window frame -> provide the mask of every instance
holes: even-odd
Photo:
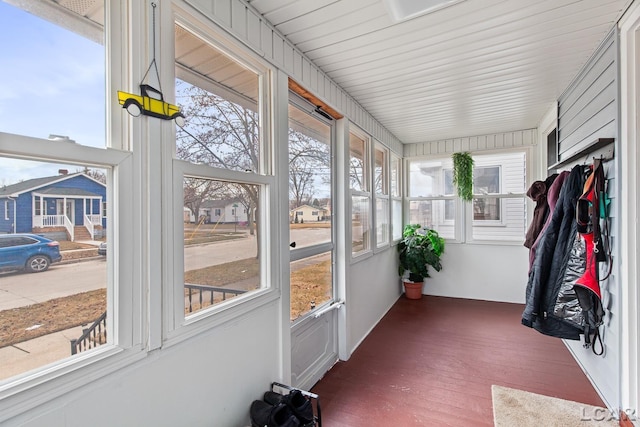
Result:
[[[61,360],[9,378],[0,383],[0,423],[71,392],[101,376],[115,372],[144,358],[147,352],[144,343],[144,320],[146,316],[146,307],[139,297],[143,293],[144,283],[134,279],[142,263],[139,247],[140,243],[139,224],[134,224],[133,218],[144,218],[135,202],[139,197],[138,189],[131,184],[139,183],[136,158],[141,154],[140,146],[132,149],[129,136],[135,133],[140,136],[142,125],[128,118],[120,106],[109,101],[112,97],[106,94],[107,106],[104,119],[107,130],[105,148],[59,142],[29,136],[0,133],[3,157],[102,168],[107,171],[107,199],[114,201],[108,205],[109,217],[113,219],[106,231],[109,241],[107,264],[107,285],[112,291],[107,293],[108,328],[116,340],[74,357]],[[133,62],[144,56],[130,38],[135,37],[120,29],[122,16],[129,16],[129,22],[145,22],[147,5],[142,3],[110,2],[104,1],[104,19],[114,24],[104,31],[105,49],[105,90],[110,92],[116,88],[125,88],[128,75],[122,68],[123,63]],[[20,399],[20,405],[15,404],[16,399]]]
[[[260,157],[258,171],[240,171],[193,163],[177,158],[175,139],[172,145],[170,158],[171,178],[171,220],[167,227],[173,230],[163,243],[172,261],[166,271],[168,279],[164,292],[164,324],[163,346],[169,347],[224,323],[247,314],[258,308],[279,298],[279,285],[275,279],[272,258],[277,242],[272,238],[269,224],[274,221],[272,213],[277,211],[276,199],[270,196],[276,189],[276,178],[274,174],[272,130],[271,98],[274,86],[275,70],[270,64],[253,56],[243,47],[227,39],[218,30],[203,23],[173,4],[172,28],[179,26],[256,74],[258,78],[258,110],[260,126]],[[259,187],[261,202],[257,214],[258,222],[257,227],[261,230],[258,241],[260,256],[260,288],[185,316],[184,311],[184,262],[183,183],[185,177],[189,177],[252,185]],[[205,84],[197,86],[209,91],[208,81],[194,73],[192,78]],[[178,64],[174,62],[174,67],[178,69]],[[181,73],[189,72],[181,68]]]
[[[455,200],[455,211],[454,218],[450,220],[444,220],[440,225],[454,225],[454,237],[445,239],[453,243],[499,245],[521,245],[525,238],[526,228],[522,234],[522,240],[498,240],[474,239],[474,227],[508,227],[505,216],[505,206],[502,202],[500,207],[501,215],[501,220],[473,220],[473,201],[469,202],[462,201],[456,194],[448,195],[413,197],[407,192],[403,200],[404,216],[404,224],[409,223],[411,211],[410,204],[415,201],[422,201]],[[474,200],[485,198],[495,198],[500,200],[526,198],[526,191],[523,187],[523,193],[506,192],[503,187],[504,177],[504,163],[496,162],[496,164],[479,166],[480,168],[491,167],[500,167],[499,183],[501,192],[484,195],[476,193],[474,187]],[[519,147],[514,149],[495,150],[476,152],[471,155],[484,156],[523,153],[524,157],[524,172],[523,181],[527,183],[531,160],[531,147]],[[448,159],[450,154],[428,157],[424,156],[405,158],[403,164],[405,181],[408,189],[410,186],[410,166],[411,162],[428,161],[436,161]],[[525,219],[528,215],[526,202],[524,203]],[[442,167],[444,180],[444,170],[451,169]]]
[[[0,133],[0,139],[4,135],[10,135],[2,153],[3,157],[66,164],[90,165],[107,170],[108,197],[115,202],[111,204],[116,216],[112,213],[111,218],[122,218],[122,221],[113,221],[106,230],[112,244],[108,246],[111,256],[107,257],[107,284],[112,290],[108,295],[108,328],[118,341],[104,344],[81,356],[62,360],[7,379],[0,387],[0,422],[11,417],[15,410],[9,403],[8,397],[17,394],[21,395],[26,407],[34,407],[77,388],[79,384],[89,383],[94,373],[112,372],[143,357],[142,338],[140,331],[143,315],[143,308],[135,303],[132,295],[140,291],[142,284],[132,281],[131,273],[134,269],[132,245],[120,245],[119,241],[126,239],[132,232],[131,221],[133,192],[130,184],[132,180],[132,153],[111,148],[100,148],[62,143],[53,143],[49,140],[19,135]],[[47,383],[55,384],[55,390],[44,397],[38,387]],[[118,262],[113,259],[118,254]]]
[[[373,140],[367,133],[350,123],[349,130],[349,143],[347,149],[347,184],[349,188],[348,213],[349,217],[349,234],[350,262],[352,263],[364,259],[373,254],[374,248],[374,220],[375,210],[373,204],[373,195],[371,191],[372,182],[372,150]],[[368,220],[366,226],[367,230],[363,230],[363,249],[354,253],[353,246],[353,219],[354,199],[361,198],[365,199],[368,207]],[[362,186],[365,189],[355,189],[351,187],[351,136],[353,136],[363,141],[363,157],[362,161],[363,167]]]
[[[477,199],[495,199],[502,200],[506,194],[502,192],[504,179],[503,172],[503,164],[494,164],[496,165],[482,166],[477,169],[481,169],[498,168],[498,183],[500,191],[497,193],[480,194],[475,192],[475,183],[474,186],[474,198],[471,203],[473,204]],[[472,211],[472,227],[496,227],[501,226],[506,227],[507,225],[505,215],[505,205],[501,202],[499,209],[500,214],[500,218],[496,220],[488,219],[475,219],[474,205],[471,207]],[[474,171],[476,170],[474,165]]]
[[[372,177],[373,181],[371,186],[374,190],[373,195],[373,204],[375,207],[373,228],[375,231],[375,248],[374,253],[391,245],[391,217],[390,178],[390,149],[376,140],[372,145],[373,152],[371,157],[373,161],[372,170]],[[386,227],[386,232],[383,230],[381,234],[387,238],[380,241],[378,239],[378,227],[381,225],[378,216],[378,200],[386,202],[386,212],[387,216]],[[381,190],[379,193],[377,182],[378,178],[377,165],[378,152],[382,154],[382,160],[380,176],[381,186]]]
[[[390,166],[389,170],[390,180],[390,197],[391,201],[390,212],[390,218],[391,230],[390,241],[391,245],[397,244],[402,239],[403,209],[403,164],[401,156],[398,155],[392,151],[390,151]],[[394,214],[394,206],[400,205],[400,211],[398,215]],[[398,165],[396,170],[394,173],[394,165]],[[398,231],[397,237],[393,237],[396,235],[396,227]],[[393,178],[395,174],[395,186]]]
[[[335,120],[319,114],[315,110],[315,105],[302,97],[293,90],[289,90],[287,110],[288,110],[287,121],[288,133],[291,129],[292,116],[291,110],[304,114],[317,123],[328,127],[329,139],[327,146],[329,150],[330,172],[330,207],[331,211],[328,216],[331,223],[331,230],[329,240],[319,241],[312,244],[290,247],[288,251],[289,256],[288,260],[289,270],[288,278],[289,294],[289,299],[285,299],[289,305],[289,318],[291,327],[296,328],[315,316],[315,313],[325,309],[337,299],[336,260],[336,196],[337,192],[336,165],[337,132]],[[293,281],[292,276],[294,272],[292,265],[297,262],[323,255],[330,253],[330,266],[331,294],[329,299],[315,304],[315,306],[304,312],[299,313],[298,317],[291,319],[291,302],[293,298]],[[325,208],[302,204],[296,208],[293,220],[304,220],[304,211],[301,207],[305,206],[317,209],[318,216],[327,212]],[[287,198],[289,207],[291,202],[290,183],[290,173],[287,171]],[[290,135],[287,133],[287,161],[291,161],[291,144]],[[291,233],[291,224],[288,228],[289,239],[293,240]],[[313,221],[313,209],[312,216],[309,221]]]

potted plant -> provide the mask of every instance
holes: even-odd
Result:
[[[422,296],[422,288],[425,278],[430,277],[429,272],[430,265],[435,271],[440,271],[442,267],[440,258],[444,250],[444,239],[440,236],[436,230],[425,228],[418,224],[409,224],[404,227],[403,236],[397,247],[399,254],[399,274],[402,279],[404,284],[406,297],[410,299],[420,299]]]

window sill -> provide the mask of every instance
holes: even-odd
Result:
[[[354,256],[352,253],[350,260],[350,265],[352,265],[370,258],[374,256],[374,252],[371,250],[369,250],[365,252],[362,252]]]
[[[168,332],[166,337],[163,343],[163,347],[170,347],[198,335],[232,321],[273,302],[280,298],[280,289],[268,288],[253,293],[253,294],[242,299],[228,304],[221,304],[212,308],[193,315],[189,318],[185,318],[182,324],[177,326],[173,331]]]

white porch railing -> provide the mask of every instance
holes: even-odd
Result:
[[[66,229],[69,234],[70,238],[71,241],[75,241],[74,230],[74,225],[70,220],[69,218],[63,215],[64,223],[64,225]]]
[[[74,224],[64,215],[35,215],[33,218],[33,227],[45,228],[48,227],[65,227],[72,242],[75,238],[74,234]],[[89,215],[84,215],[83,222],[84,226],[88,231],[93,241],[95,238],[95,227],[102,224],[102,216],[99,214],[91,214]]]
[[[87,214],[89,215],[85,215],[85,217],[88,217],[91,222],[95,225],[101,225],[102,221],[102,216],[99,214]]]
[[[101,216],[99,215],[84,215],[84,225],[87,229],[93,241],[95,238],[94,230],[95,230],[94,224],[99,225],[101,224]]]
[[[33,217],[33,227],[51,227],[64,226],[65,222],[64,220],[65,216],[63,215],[37,215]]]

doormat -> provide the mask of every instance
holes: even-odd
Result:
[[[585,404],[537,394],[525,391],[500,386],[492,385],[492,392],[494,423],[494,427],[509,427],[513,426],[526,427],[575,427],[592,426],[597,427],[620,426],[615,417],[608,409]]]

